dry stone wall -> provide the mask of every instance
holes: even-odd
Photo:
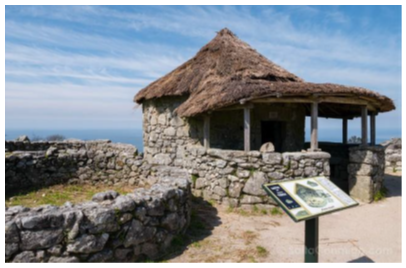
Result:
[[[175,110],[185,99],[183,98],[161,98],[157,100],[148,100],[143,103],[143,126],[144,134],[143,138],[144,142],[144,158],[149,164],[156,165],[166,165],[170,166],[179,165],[184,157],[185,146],[189,144],[194,144],[201,143],[203,132],[199,126],[203,124],[197,119],[184,120],[176,115]]]
[[[187,153],[182,167],[188,171],[191,177],[194,195],[202,197],[207,200],[214,200],[227,206],[234,207],[253,208],[254,205],[260,208],[267,208],[275,204],[273,200],[267,197],[264,190],[262,188],[262,184],[274,181],[285,180],[291,180],[304,177],[323,176],[329,177],[330,173],[329,161],[330,155],[324,152],[261,153],[258,151],[250,151],[250,152],[227,150],[213,149],[206,149],[200,146],[188,146]]]
[[[5,217],[5,253],[6,261],[13,262],[126,262],[160,258],[169,248],[174,237],[184,232],[190,220],[190,184],[187,179],[169,178],[163,178],[149,189],[138,188],[132,194],[122,195],[112,191],[96,194],[91,201],[75,205],[68,203],[61,207],[49,206],[43,206],[31,209],[19,206],[6,208]]]
[[[142,168],[143,162],[142,157],[138,155],[137,150],[134,146],[127,144],[112,143],[109,141],[76,141],[50,142],[20,142],[6,141],[5,175],[6,183],[6,191],[11,191],[22,190],[28,188],[38,188],[60,183],[91,183],[93,184],[102,183],[106,185],[116,185],[125,184],[136,185],[140,177],[147,174],[148,170]]]
[[[387,141],[381,144],[385,147],[385,165],[386,171],[390,172],[394,172],[401,171],[402,169],[402,142],[400,138],[394,138],[392,139]]]
[[[364,202],[372,202],[374,199],[374,195],[382,188],[383,184],[385,168],[385,152],[383,146],[359,146],[350,148],[349,158],[350,164],[348,165],[349,181],[349,190],[352,197]]]

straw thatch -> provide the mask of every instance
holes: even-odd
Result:
[[[392,100],[375,92],[366,89],[332,84],[319,84],[305,82],[300,78],[270,61],[257,52],[244,42],[239,39],[228,29],[222,29],[216,37],[200,50],[197,55],[168,74],[147,86],[138,93],[134,99],[137,103],[141,103],[145,100],[169,96],[190,96],[176,111],[180,116],[188,117],[215,110],[235,104],[247,99],[251,100],[275,94],[279,97],[294,96],[308,97],[319,96],[336,96],[357,97],[370,100],[378,112],[385,112],[395,109]],[[340,110],[345,113],[345,109]]]

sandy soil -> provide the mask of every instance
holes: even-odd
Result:
[[[295,223],[286,215],[248,215],[232,212],[219,206],[197,205],[196,210],[197,220],[203,224],[203,232],[188,234],[191,239],[175,253],[165,259],[169,262],[304,262],[304,223]],[[370,204],[362,204],[357,207],[321,217],[319,223],[320,234],[319,245],[319,262],[401,262],[401,174],[386,174],[385,184],[389,190],[388,197],[382,201]]]

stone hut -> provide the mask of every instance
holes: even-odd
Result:
[[[307,82],[267,59],[237,37],[229,29],[223,29],[192,58],[168,74],[152,83],[137,93],[133,100],[143,108],[144,156],[146,161],[156,168],[156,172],[187,171],[192,181],[195,194],[233,206],[266,205],[272,203],[260,187],[262,183],[274,180],[284,180],[321,175],[329,177],[347,192],[362,200],[371,201],[375,192],[379,190],[383,180],[384,160],[383,148],[375,145],[375,119],[378,114],[396,109],[392,100],[371,90],[328,83],[323,84]],[[318,143],[318,117],[342,119],[343,143]],[[362,117],[362,145],[347,145],[347,122],[357,117]],[[305,143],[305,116],[311,117],[311,143]],[[370,131],[368,140],[368,116],[370,121]]]

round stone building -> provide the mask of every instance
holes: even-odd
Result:
[[[367,89],[327,83],[323,84],[307,82],[267,59],[237,37],[229,29],[223,29],[191,59],[137,93],[134,99],[143,108],[144,158],[157,171],[151,175],[158,175],[163,172],[177,174],[187,174],[192,182],[194,194],[231,206],[266,206],[272,204],[261,188],[261,184],[274,180],[286,180],[315,176],[326,176],[354,197],[362,201],[372,201],[374,193],[380,189],[384,174],[384,149],[375,145],[375,118],[380,113],[395,110],[394,102],[387,97]],[[318,117],[342,119],[343,143],[328,143],[318,142]],[[347,144],[347,121],[361,116],[361,144]],[[305,143],[305,119],[311,116],[311,143]],[[368,119],[370,127],[368,132]]]

